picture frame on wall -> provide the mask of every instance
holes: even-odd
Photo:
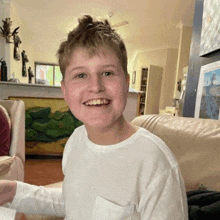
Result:
[[[220,24],[220,15],[219,11],[220,5],[220,1],[210,0],[204,0],[203,14],[202,23],[201,39],[200,44],[200,56],[203,56],[220,49],[220,40],[219,36],[220,28],[219,22]]]
[[[196,101],[195,110],[195,118],[204,118],[220,120],[220,67],[220,61],[218,61],[203,66],[201,67],[199,80],[198,85]]]
[[[64,148],[67,141],[74,130],[78,127],[82,125],[82,122],[77,119],[70,111],[69,107],[67,103],[63,98],[41,97],[29,97],[9,96],[8,99],[11,100],[22,100],[25,105],[25,155],[46,155],[59,156],[63,155]]]

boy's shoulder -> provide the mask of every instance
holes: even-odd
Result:
[[[85,132],[85,127],[86,126],[82,125],[78,127],[73,131],[73,132],[67,141],[65,145],[64,151],[63,154],[62,165],[63,173],[66,166],[66,164],[70,154],[74,148],[75,147],[79,145],[80,145],[80,141],[83,139]]]
[[[145,156],[148,158],[150,155],[151,160],[160,160],[166,162],[172,166],[178,165],[175,157],[172,152],[166,144],[162,139],[144,128],[140,127],[138,131],[138,133],[136,137],[135,144],[134,148],[141,153],[144,160]]]
[[[74,136],[78,136],[80,134],[85,134],[85,130],[86,132],[85,127],[86,126],[82,125],[76,128],[75,129],[71,135],[70,138],[73,136],[74,138]]]

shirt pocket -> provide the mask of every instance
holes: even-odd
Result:
[[[132,215],[134,210],[134,205],[129,205],[124,207],[111,202],[99,196],[97,196],[94,207],[92,215],[92,220],[128,220],[132,219]]]

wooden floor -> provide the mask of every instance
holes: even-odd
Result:
[[[63,181],[63,176],[61,163],[62,159],[61,157],[38,157],[28,156],[26,157],[25,168],[25,182],[31,184],[38,185],[47,185],[49,184],[58,182]]]

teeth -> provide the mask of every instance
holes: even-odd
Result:
[[[106,99],[93,99],[95,100],[90,100],[85,103],[87,106],[98,105],[108,104],[110,102]]]

